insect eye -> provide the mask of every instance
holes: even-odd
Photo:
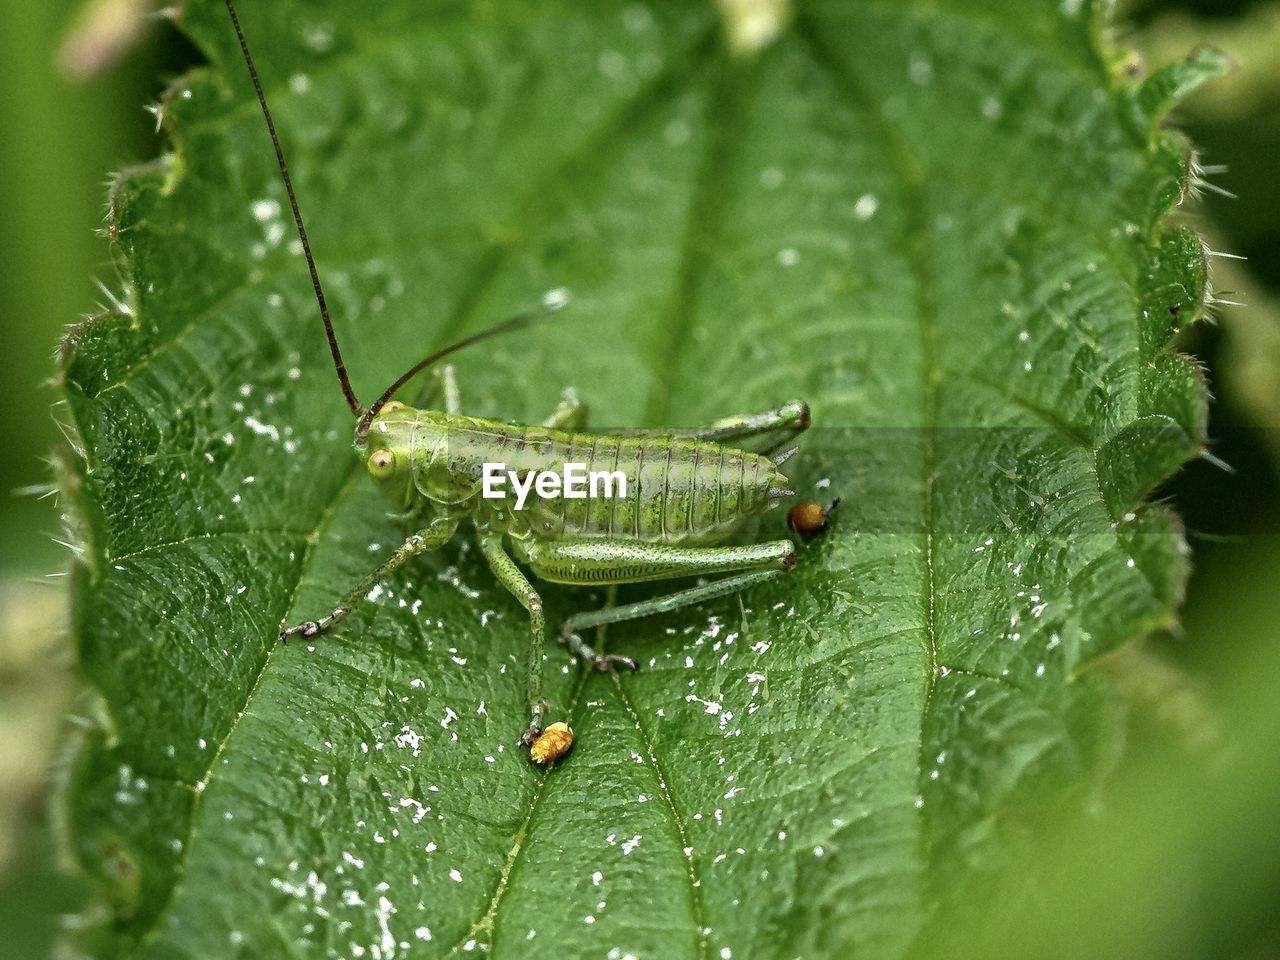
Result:
[[[393,400],[385,404],[382,408],[382,412],[390,412],[404,408],[406,406],[402,402]]]
[[[395,456],[390,450],[380,449],[371,454],[368,461],[368,470],[375,478],[384,478],[391,475],[395,468]]]

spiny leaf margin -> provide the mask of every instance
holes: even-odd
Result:
[[[1143,499],[1204,442],[1204,388],[1192,363],[1168,351],[1175,329],[1198,311],[1205,295],[1205,261],[1197,239],[1187,231],[1162,229],[1165,216],[1187,187],[1186,144],[1156,126],[1174,100],[1165,89],[1182,94],[1218,69],[1202,54],[1139,85],[1121,76],[1109,47],[1097,39],[1101,15],[1094,11],[1095,51],[1115,79],[1111,97],[1134,104],[1132,131],[1144,140],[1155,175],[1149,183],[1149,221],[1136,227],[1147,243],[1148,261],[1141,288],[1141,390],[1132,417],[1091,437],[1108,512],[1127,537],[1133,559],[1160,599],[1154,616],[1125,624],[1126,631],[1140,633],[1170,623],[1185,574],[1185,564],[1169,557],[1167,545],[1179,539],[1175,519],[1163,509],[1142,506]],[[191,820],[198,806],[200,781],[176,771],[170,782],[163,773],[122,777],[120,736],[127,736],[127,704],[103,691],[104,713],[114,724],[86,736],[64,797],[73,855],[101,884],[111,921],[124,935],[120,942],[109,933],[98,948],[108,952],[131,939],[133,930],[152,930],[156,904],[166,903],[181,880],[182,851],[161,838],[157,825]],[[78,328],[65,343],[63,369],[82,438],[112,436],[114,426],[92,422],[94,397],[111,386],[109,363],[128,353],[147,317],[136,312],[102,317]],[[967,674],[936,662],[935,680],[930,681],[921,751],[921,805],[933,836],[959,837],[948,817],[955,797],[929,779],[924,757],[953,737],[968,689],[982,683],[1010,702],[1013,717],[1020,708],[999,676],[984,677],[980,662]],[[89,547],[74,573],[79,596],[91,594],[121,556],[148,548],[141,541],[112,552],[112,541],[131,544],[133,531],[109,530],[101,502],[82,492],[102,483],[92,440],[80,441],[85,453],[76,468],[63,471],[64,488],[73,492]],[[798,936],[815,946],[878,943],[891,954],[912,934],[877,940],[856,927],[866,921],[865,905],[856,903],[856,883],[849,901],[833,896],[813,907],[794,897],[790,913],[773,919],[780,929],[767,936]],[[148,172],[121,182],[113,208],[126,276],[135,284],[145,281],[140,257],[130,243],[131,231],[190,174],[179,153],[163,174]],[[975,822],[1006,808],[1023,784],[1016,782],[978,797]],[[806,866],[789,879],[797,891],[830,878],[832,858]],[[249,614],[245,636],[270,637],[277,610]],[[300,549],[315,541],[322,526],[277,532]],[[78,601],[76,631],[82,647],[93,633],[89,605]],[[1100,703],[1090,691],[1068,693],[1060,708],[1067,716],[1083,702]],[[131,795],[130,804],[102,805],[101,793]],[[196,77],[181,81],[170,98],[175,104]],[[824,841],[838,851],[843,824]],[[1080,666],[1106,648],[1080,651]],[[209,303],[221,303],[226,291],[208,290]],[[346,490],[350,482],[339,473],[334,490]],[[946,858],[934,849],[928,861],[937,865]],[[180,151],[175,122],[165,122]],[[802,12],[800,22],[816,25],[816,17]],[[1020,729],[1037,735],[1034,719]],[[1171,314],[1174,303],[1194,309]],[[633,710],[621,723],[640,722]],[[536,780],[533,790],[545,790],[545,780]],[[705,938],[696,950],[710,948]]]

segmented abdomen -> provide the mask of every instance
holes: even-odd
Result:
[[[565,462],[584,463],[587,474],[620,472],[626,479],[626,497],[619,496],[616,481],[612,496],[546,500],[534,497],[525,505],[534,531],[543,536],[580,536],[674,543],[713,542],[732,530],[747,517],[762,511],[770,503],[769,490],[787,483],[768,457],[702,441],[664,437],[622,437],[614,435],[531,433],[522,439],[526,450],[540,446],[541,469],[560,470]]]

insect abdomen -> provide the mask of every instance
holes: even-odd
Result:
[[[565,463],[583,464],[586,474],[620,474],[625,477],[626,497],[621,496],[615,479],[611,496],[587,497],[542,499],[532,492],[518,514],[509,487],[503,500],[487,501],[497,521],[513,531],[526,530],[543,537],[581,536],[683,544],[713,543],[771,503],[770,492],[788,484],[769,457],[705,441],[668,437],[574,433],[419,411],[414,426],[414,482],[423,497],[446,503],[477,502],[484,463],[493,461],[522,476],[533,470],[562,473]],[[596,483],[597,492],[604,493],[603,483]]]
[[[713,542],[739,525],[745,518],[766,509],[770,501],[769,489],[786,485],[772,461],[763,456],[707,442],[666,437],[621,437],[604,435],[566,434],[564,445],[555,444],[556,470],[564,462],[584,463],[588,473],[619,473],[626,478],[626,497],[620,497],[615,484],[614,497],[592,496],[581,499],[542,500],[525,508],[533,510],[533,530],[544,536],[582,536],[670,543]]]

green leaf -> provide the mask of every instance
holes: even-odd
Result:
[[[442,956],[475,948],[516,956],[901,956],[962,887],[978,890],[1045,801],[1070,809],[1090,798],[1116,751],[1115,697],[1087,665],[1128,639],[1172,622],[1186,569],[1177,519],[1143,499],[1202,443],[1205,395],[1195,368],[1168,346],[1204,299],[1204,261],[1195,238],[1161,224],[1185,184],[1185,146],[1155,126],[1170,97],[1213,72],[1202,56],[1144,86],[1120,72],[1092,7],[1055,0],[911,4],[814,0],[727,33],[718,8],[700,3],[375,4],[244,2],[241,14],[274,110],[358,394],[370,399],[418,354],[565,289],[572,300],[555,322],[458,357],[466,409],[525,422],[542,418],[568,383],[592,403],[595,425],[693,424],[805,397],[816,422],[792,474],[803,496],[844,498],[832,528],[805,548],[791,577],[739,597],[610,631],[607,643],[641,661],[635,676],[581,675],[558,648],[548,658],[554,714],[576,728],[575,752],[551,771],[535,770],[519,749],[526,618],[464,541],[413,564],[337,631],[310,643],[277,644],[278,627],[321,611],[410,531],[362,477],[265,132],[221,4],[187,3],[179,23],[211,61],[168,93],[161,113],[174,153],[115,182],[110,223],[125,284],[120,306],[71,332],[62,368],[81,449],[63,473],[83,546],[75,574],[74,628],[82,674],[99,701],[63,791],[66,843],[101,893],[78,938],[96,956]],[[607,602],[602,592],[546,587],[550,620]],[[748,535],[781,535],[777,512]]]

